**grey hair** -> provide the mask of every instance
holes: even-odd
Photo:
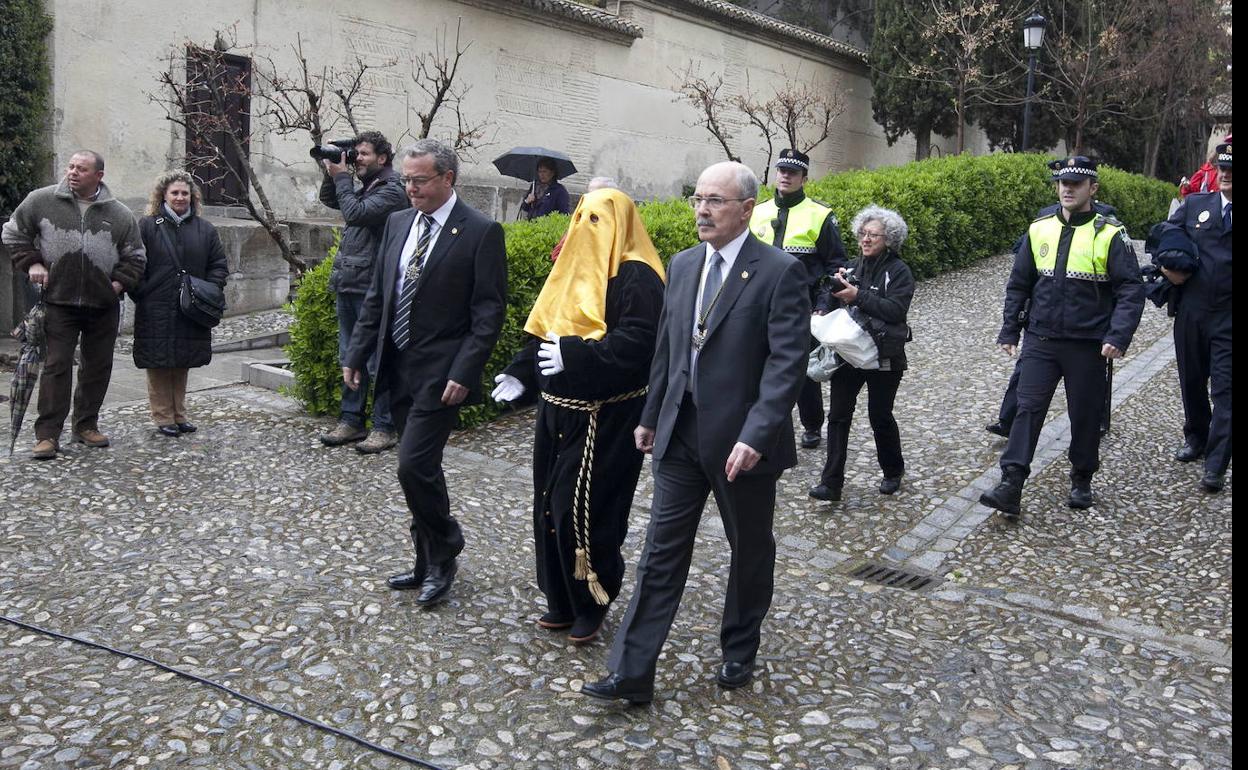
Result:
[[[884,227],[886,247],[895,252],[899,252],[908,235],[908,225],[898,212],[875,205],[869,205],[857,213],[852,220],[851,229],[855,236],[859,235],[863,226],[872,221],[877,221]]]
[[[740,195],[743,199],[757,199],[760,184],[757,176],[749,167],[739,163],[733,163],[735,175]]]
[[[425,156],[432,156],[435,170],[439,174],[444,174],[449,171],[453,172],[452,185],[458,178],[459,158],[453,149],[440,141],[430,138],[423,138],[404,148],[400,156],[400,163],[407,158],[415,158]]]
[[[595,176],[587,183],[587,191],[591,192],[601,189],[619,189],[619,186],[615,178],[608,176]]]

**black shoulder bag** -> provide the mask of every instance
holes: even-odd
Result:
[[[170,255],[180,276],[179,303],[180,312],[191,321],[205,328],[211,329],[219,324],[224,313],[226,304],[223,289],[212,282],[191,275],[184,269],[178,256],[178,249],[169,234],[163,227],[164,217],[155,219],[155,224],[170,251]]]

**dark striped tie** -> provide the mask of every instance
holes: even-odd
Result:
[[[433,220],[422,212],[418,216],[417,226],[423,229],[420,234],[415,248],[408,261],[404,276],[403,287],[396,305],[392,337],[398,350],[404,350],[411,338],[410,319],[412,302],[423,266],[432,232]]]

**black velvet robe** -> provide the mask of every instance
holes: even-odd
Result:
[[[540,374],[537,365],[538,338],[532,338],[505,372],[518,378],[530,393],[537,389],[558,396],[587,401],[604,399],[637,390],[647,384],[665,285],[651,267],[639,261],[623,262],[616,277],[608,282],[606,301],[607,334],[599,341],[564,336],[559,343],[566,370],[549,378]],[[590,595],[586,581],[574,579],[575,520],[573,514],[575,489],[590,424],[590,414],[539,400],[534,450],[534,530],[538,584],[547,598],[549,609],[566,617],[590,617],[603,611]],[[621,589],[625,566],[620,552],[644,455],[635,448],[633,435],[645,400],[644,396],[603,406],[599,412],[589,498],[589,534],[591,566],[612,601]]]

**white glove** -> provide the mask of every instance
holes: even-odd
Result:
[[[548,332],[547,336],[548,342],[540,343],[538,352],[539,364],[539,369],[542,374],[549,377],[563,372],[565,368],[559,346],[559,337],[552,332]]]
[[[492,391],[491,396],[496,402],[501,403],[514,401],[522,396],[525,391],[525,387],[516,377],[506,374],[498,374],[494,380],[497,384],[496,388]]]

